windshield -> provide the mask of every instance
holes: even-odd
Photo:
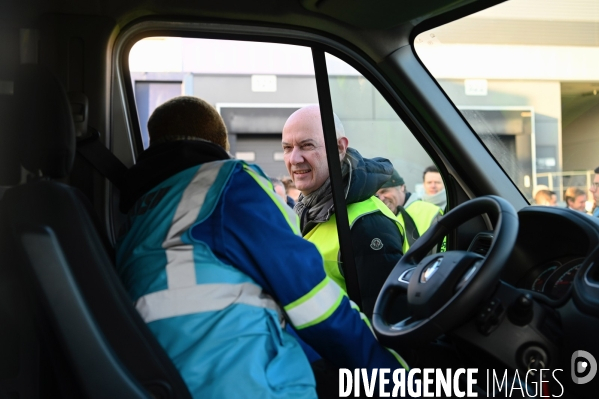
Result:
[[[594,171],[599,165],[599,133],[599,1],[593,0],[512,0],[422,33],[416,37],[414,45],[418,56],[509,176],[529,201],[533,203],[539,191],[551,191],[556,194],[558,205],[566,206],[565,190],[574,188],[585,193],[585,212],[591,212],[594,207],[593,186]]]

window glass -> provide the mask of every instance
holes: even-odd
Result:
[[[587,195],[586,211],[590,212],[595,206],[592,192],[587,191],[593,182],[594,169],[598,166],[599,126],[599,2],[590,0],[511,0],[480,12],[420,34],[414,43],[417,54],[497,160],[526,197],[533,202],[535,194],[544,189],[554,191],[558,198],[558,204],[565,205],[564,193],[568,187],[581,188]]]
[[[432,160],[424,150],[407,127],[375,87],[363,76],[359,72],[343,61],[327,53],[326,58],[333,109],[343,124],[349,143],[349,147],[356,149],[365,158],[383,157],[389,159],[405,183],[406,192],[413,195],[412,199],[429,194],[431,198],[435,195],[445,209],[446,199],[445,191],[438,187],[438,192],[425,191],[423,180],[423,173],[426,168],[433,165]],[[442,183],[440,174],[437,179]]]
[[[149,117],[155,108],[169,99],[182,95],[182,82],[178,81],[148,81],[140,80],[135,82],[135,95],[139,119],[145,122],[140,125],[143,143],[143,147],[146,148],[149,146],[149,138],[146,124]]]
[[[233,156],[257,164],[271,177],[288,178],[281,145],[282,129],[287,118],[300,107],[318,103],[318,97],[311,48],[271,43],[168,37],[152,37],[140,41],[133,46],[129,59],[143,146],[148,147],[147,120],[155,108],[169,99],[182,94],[200,97],[215,106],[224,119],[229,133],[230,151]],[[326,59],[334,111],[342,121],[350,145],[366,158],[381,157],[389,159],[404,181],[407,191],[414,194],[412,200],[426,195],[423,180],[423,171],[434,163],[394,111],[370,82],[346,62],[327,54]],[[445,191],[435,198],[441,198],[445,207]]]
[[[291,114],[301,106],[318,102],[311,50],[305,47],[267,43],[168,37],[152,37],[140,41],[134,45],[130,53],[129,61],[135,92],[136,105],[144,148],[150,144],[147,134],[147,120],[155,108],[169,99],[183,94],[200,97],[213,105],[221,114],[229,131],[230,152],[234,157],[258,164],[269,176],[281,178],[287,175],[281,145],[281,134],[284,123]]]

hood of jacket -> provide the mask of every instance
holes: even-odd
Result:
[[[371,159],[365,158],[356,150],[348,147],[345,159],[350,163],[351,169],[346,181],[344,181],[346,193],[346,200],[347,204],[355,203],[363,201],[376,194],[380,187],[390,179],[393,173],[393,166],[388,159],[377,157]]]

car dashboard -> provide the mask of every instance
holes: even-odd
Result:
[[[521,288],[526,289],[543,294],[552,299],[562,299],[568,292],[573,283],[576,274],[582,265],[584,258],[577,256],[566,256],[566,257],[554,260],[534,268],[518,284]]]
[[[535,358],[542,359],[546,368],[561,370],[559,377],[567,397],[591,397],[599,386],[598,377],[588,384],[572,383],[576,374],[574,355],[581,352],[595,354],[599,351],[596,335],[599,330],[599,220],[585,214],[562,208],[531,206],[518,211],[519,229],[517,239],[510,256],[504,267],[498,287],[490,301],[501,304],[502,312],[492,329],[483,332],[477,317],[453,332],[454,336],[468,342],[471,349],[478,348],[505,364],[524,372],[530,368],[529,359]],[[510,313],[516,301],[523,296],[532,299],[531,318],[527,323],[517,323]]]
[[[566,209],[536,206],[532,206],[519,211],[519,218],[520,225],[516,244],[503,272],[502,280],[518,288],[530,291],[534,294],[539,294],[551,300],[561,300],[567,297],[574,282],[575,277],[589,254],[599,245],[599,220],[582,213]]]

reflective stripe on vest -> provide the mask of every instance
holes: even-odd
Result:
[[[193,251],[193,246],[182,244],[181,235],[185,232],[197,221],[200,211],[204,204],[207,193],[214,183],[224,163],[222,161],[208,163],[200,167],[193,178],[184,191],[174,216],[171,226],[163,243],[162,247],[166,250],[167,262],[166,270],[168,289],[187,287],[196,285],[195,265]]]
[[[346,288],[345,280],[340,269],[339,252],[339,241],[337,232],[336,219],[334,213],[327,222],[320,223],[303,237],[314,244],[323,256],[325,271],[328,276],[332,278],[345,292]],[[373,196],[361,202],[351,204],[347,206],[350,229],[359,218],[372,213],[380,212],[395,223],[402,237],[402,250],[406,251],[408,246],[403,227],[399,221],[384,203],[377,198]]]
[[[147,323],[158,320],[197,313],[222,310],[233,304],[245,304],[258,307],[267,308],[280,312],[280,308],[274,300],[263,293],[260,287],[251,283],[244,283],[240,284],[202,284],[184,288],[164,290],[152,293],[139,298],[135,305],[143,320]]]
[[[249,282],[238,284],[225,283],[197,284],[194,246],[182,242],[182,236],[195,224],[199,223],[211,214],[225,184],[230,176],[223,176],[217,181],[222,168],[226,165],[230,174],[234,167],[230,162],[241,162],[228,160],[206,163],[200,167],[184,191],[177,207],[170,227],[162,246],[166,251],[167,262],[166,269],[167,289],[147,294],[136,300],[136,308],[146,323],[157,320],[196,313],[221,310],[233,304],[244,304],[271,309],[282,315],[281,307],[257,285]],[[259,176],[246,165],[242,162],[245,171],[249,173],[257,181]],[[262,188],[268,193],[268,189],[261,184]],[[217,195],[210,195],[212,189]]]
[[[326,319],[338,308],[345,293],[335,282],[328,277],[324,277],[326,278],[307,294],[284,307],[284,309],[295,328],[299,330],[319,323]]]

